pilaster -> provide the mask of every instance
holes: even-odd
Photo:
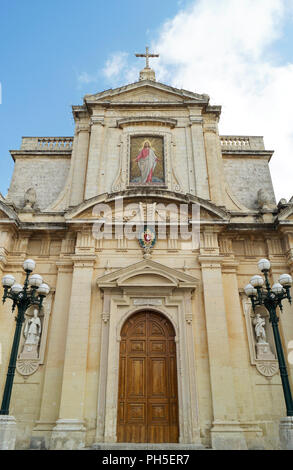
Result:
[[[89,136],[90,128],[87,122],[77,124],[76,132],[77,144],[74,148],[73,163],[73,168],[71,188],[70,201],[70,206],[74,206],[79,204],[83,201],[84,197],[85,182],[86,174],[88,152],[89,142]]]
[[[52,434],[51,441],[51,448],[56,449],[62,448],[67,449],[80,449],[84,447],[85,443],[84,409],[85,399],[89,326],[93,269],[95,259],[95,255],[90,254],[76,255],[72,257],[74,264],[73,270],[72,283],[66,339],[65,355],[59,416]]]
[[[87,173],[85,191],[85,200],[89,199],[97,195],[101,192],[98,186],[99,174],[99,170],[101,165],[102,153],[102,149],[104,129],[104,118],[103,114],[92,116],[91,121],[91,135],[90,142],[88,163],[87,168]]]
[[[243,321],[239,293],[237,277],[237,269],[239,262],[232,258],[227,260],[227,258],[222,261],[222,273],[228,332],[231,363],[233,369],[233,373],[238,414],[242,429],[245,433],[246,442],[249,449],[264,448],[262,436],[262,430],[257,424],[255,420],[255,412],[252,393],[254,384],[252,383],[249,368],[251,368],[248,347],[246,340],[246,336],[245,325]]]
[[[193,155],[195,171],[195,183],[196,195],[201,198],[206,199],[210,199],[208,176],[204,142],[203,131],[203,121],[202,117],[198,116],[190,116],[190,123]]]
[[[50,334],[48,338],[48,342],[46,358],[46,365],[44,375],[43,390],[40,408],[40,414],[32,433],[31,444],[31,448],[48,448],[52,430],[58,418],[61,394],[63,370],[63,364],[65,356],[65,347],[64,334],[67,325],[69,305],[71,289],[73,264],[71,260],[61,260],[56,262],[58,271],[57,276],[55,298],[50,327]]]
[[[209,182],[210,196],[211,201],[220,206],[224,206],[224,186],[225,188],[224,180],[222,159],[222,155],[221,151],[219,134],[218,133],[217,122],[212,121],[210,122],[204,121],[204,138],[206,153],[207,165]]]
[[[233,373],[230,354],[228,328],[224,298],[224,293],[221,266],[223,259],[219,256],[211,256],[206,254],[200,255],[198,259],[201,265],[204,296],[209,357],[214,421],[211,431],[212,449],[247,449],[246,441],[238,420]]]

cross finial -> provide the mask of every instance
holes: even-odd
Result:
[[[149,65],[149,58],[152,57],[159,57],[159,54],[153,54],[149,53],[149,48],[150,47],[146,46],[146,53],[144,54],[135,54],[136,57],[145,57],[146,59],[146,67],[144,67],[148,69],[150,68]]]

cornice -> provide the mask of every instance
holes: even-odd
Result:
[[[177,126],[177,120],[175,119],[160,117],[145,116],[143,117],[134,117],[117,120],[117,127],[122,128],[125,126],[131,125],[135,125],[140,124],[138,125],[149,124],[158,124],[167,126],[171,128],[173,128]]]

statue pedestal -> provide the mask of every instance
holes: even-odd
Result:
[[[274,360],[276,359],[274,355],[271,351],[269,343],[263,342],[265,343],[256,343],[256,358],[259,360]]]
[[[15,450],[16,434],[16,421],[14,417],[13,416],[5,415],[0,415],[0,450]]]
[[[281,449],[284,450],[293,450],[293,417],[286,417],[280,419],[279,432],[280,441]]]
[[[38,345],[36,344],[25,344],[22,352],[20,355],[20,359],[37,359],[38,357],[38,351],[37,349]]]

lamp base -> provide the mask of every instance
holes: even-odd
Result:
[[[293,450],[293,418],[292,416],[288,416],[280,419],[279,429],[280,445],[282,450]]]
[[[0,450],[15,450],[16,434],[16,420],[13,416],[7,415],[0,415]]]

